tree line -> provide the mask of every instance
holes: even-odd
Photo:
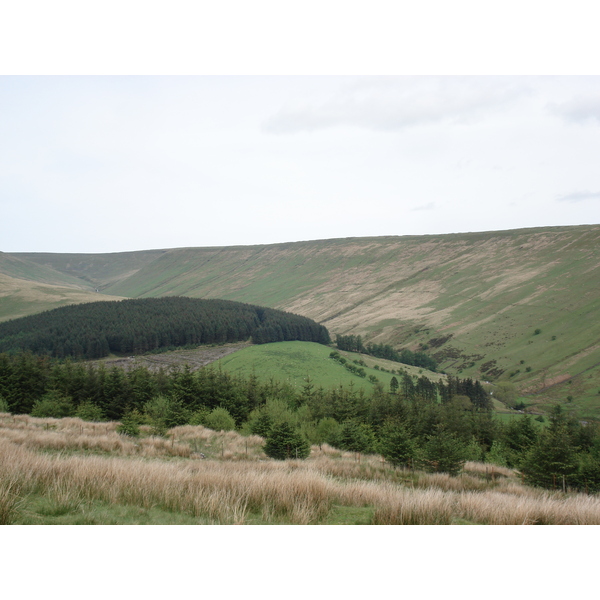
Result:
[[[140,424],[149,424],[158,435],[179,424],[201,424],[214,429],[236,429],[242,433],[262,435],[267,441],[266,449],[276,458],[304,458],[310,450],[310,445],[327,443],[337,448],[354,452],[379,452],[392,464],[457,474],[466,460],[488,461],[519,469],[528,483],[551,489],[565,487],[593,492],[600,492],[600,434],[596,423],[581,423],[557,407],[550,415],[548,425],[542,425],[527,415],[519,416],[506,425],[494,417],[489,400],[477,382],[467,379],[450,378],[445,382],[436,383],[423,376],[413,378],[405,374],[388,389],[377,383],[369,393],[350,386],[327,389],[315,386],[308,376],[300,390],[278,380],[261,381],[254,377],[233,376],[217,368],[207,367],[194,371],[187,367],[153,372],[141,366],[128,371],[119,368],[67,360],[59,361],[29,353],[7,354],[0,354],[0,411],[44,417],[78,416],[83,419],[121,421],[122,432],[135,434]]]
[[[395,350],[392,346],[385,344],[376,344],[370,343],[364,344],[360,335],[356,336],[352,335],[345,336],[341,335],[336,335],[336,344],[337,348],[343,351],[357,352],[370,355],[375,357],[397,362],[430,370],[435,372],[437,369],[437,363],[432,357],[421,351],[414,352],[408,349]]]
[[[124,354],[139,354],[162,348],[243,341],[250,339],[257,344],[281,341],[301,340],[328,344],[330,340],[327,329],[309,318],[274,309],[225,300],[201,299],[182,297],[171,297],[102,302],[72,305],[13,320],[0,324],[0,352],[29,351],[58,358],[71,357],[90,359],[103,358],[111,353]]]

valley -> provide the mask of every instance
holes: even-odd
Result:
[[[140,298],[183,295],[198,298],[220,298],[263,305],[304,315],[325,325],[332,335],[361,335],[366,342],[385,343],[398,348],[424,349],[438,360],[440,369],[452,375],[512,383],[525,402],[545,412],[557,401],[586,418],[600,417],[600,226],[594,225],[443,235],[338,239],[268,245],[170,249],[97,255],[25,253],[0,256],[0,277],[5,282],[0,300],[0,316],[3,320],[72,302],[120,298]]]

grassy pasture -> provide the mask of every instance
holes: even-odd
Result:
[[[270,378],[288,383],[300,391],[309,375],[314,385],[325,389],[353,384],[358,389],[372,390],[374,384],[369,380],[369,376],[374,376],[387,390],[394,375],[380,370],[382,368],[397,371],[401,369],[414,376],[422,374],[435,381],[444,376],[439,374],[394,362],[350,352],[340,352],[348,361],[363,360],[367,366],[363,367],[367,376],[363,378],[349,372],[343,365],[329,357],[333,348],[310,342],[293,341],[251,346],[240,350],[219,360],[216,364],[232,374],[239,374],[246,377],[254,373],[260,379],[266,380]],[[376,364],[380,369],[374,369]]]
[[[304,461],[273,461],[262,453],[262,437],[244,437],[234,432],[216,432],[200,427],[187,426],[171,429],[165,439],[145,434],[137,440],[116,434],[117,423],[89,423],[76,419],[46,419],[0,414],[0,522],[4,524],[419,524],[600,524],[600,500],[599,496],[537,490],[523,485],[517,473],[499,466],[470,462],[459,477],[392,468],[375,455],[358,456],[325,446],[313,446],[310,457]],[[198,458],[197,451],[203,451],[208,458]]]

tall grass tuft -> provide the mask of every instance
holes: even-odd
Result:
[[[21,505],[23,504],[22,491],[22,486],[16,478],[0,479],[0,525],[8,525],[13,523],[20,512]]]
[[[455,515],[454,505],[455,503],[453,494],[434,489],[409,491],[403,490],[394,494],[390,494],[376,507],[373,518],[373,524],[386,525],[444,525],[451,524]]]

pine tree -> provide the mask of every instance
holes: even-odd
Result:
[[[566,426],[561,425],[554,428],[550,427],[541,433],[536,444],[532,446],[525,456],[522,463],[521,468],[526,480],[531,484],[549,489],[560,488],[564,485],[570,486],[576,482],[578,467],[578,459],[576,450],[571,443]]]
[[[423,448],[422,457],[423,465],[427,471],[436,472],[445,472],[451,475],[457,475],[461,470],[467,458],[467,449],[465,443],[455,434],[445,430],[440,427],[437,433],[431,436]]]
[[[411,464],[415,456],[416,445],[414,441],[401,423],[393,420],[387,420],[380,431],[379,440],[377,446],[378,450],[387,461],[396,466],[407,466]]]
[[[310,454],[310,446],[308,442],[302,435],[297,433],[286,421],[274,426],[269,434],[263,447],[265,454],[270,457],[278,460],[295,459],[306,459]]]

